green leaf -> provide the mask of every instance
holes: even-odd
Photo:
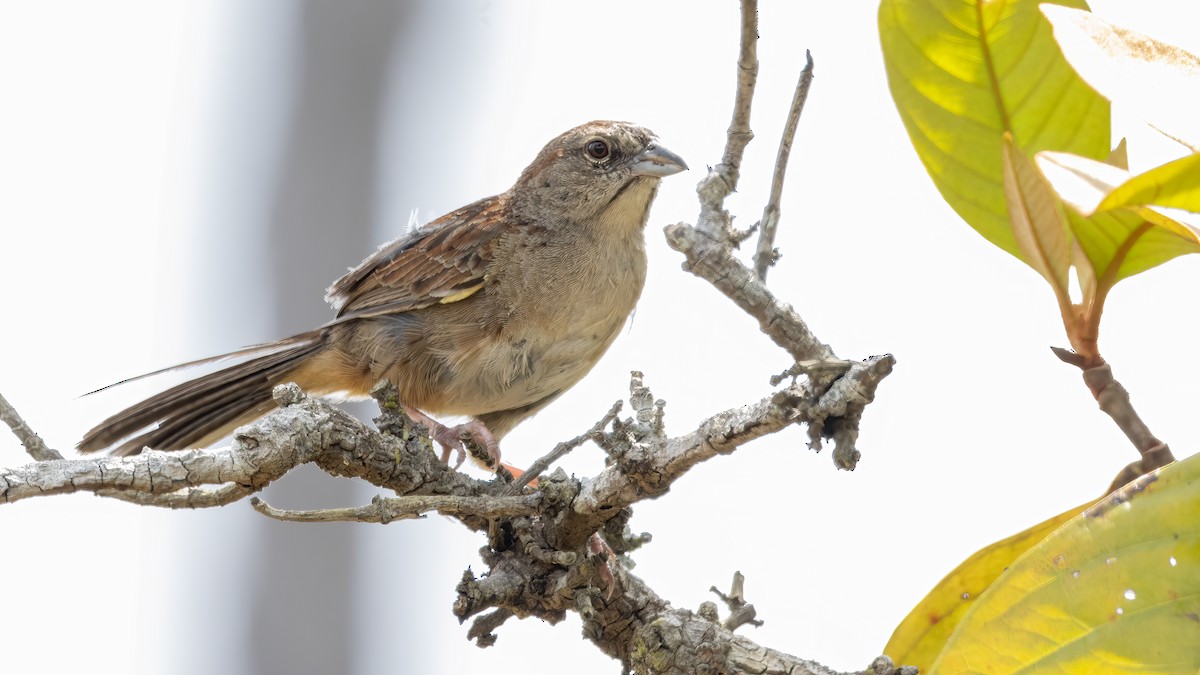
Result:
[[[1106,289],[1117,282],[1155,267],[1181,255],[1200,252],[1200,238],[1195,230],[1148,208],[1098,212],[1087,218],[1067,209],[1068,222],[1082,249],[1101,278],[1101,286]]]
[[[1084,83],[1066,63],[1035,0],[996,2],[949,0],[882,0],[879,12],[881,39],[891,93],[917,153],[944,198],[961,217],[991,242],[1024,260],[1008,220],[1003,180],[1001,139],[1006,131],[1012,134],[1017,146],[1029,155],[1041,150],[1061,150],[1101,159],[1109,152],[1109,104]],[[1064,5],[1085,8],[1083,0],[1062,0]]]
[[[1061,304],[1065,306],[1069,305],[1068,280],[1071,262],[1071,238],[1058,205],[1058,199],[1035,165],[1017,148],[1010,134],[1005,133],[1002,156],[1005,193],[1011,226],[1024,260],[1050,282]]]
[[[1054,37],[1058,41],[1067,60],[1088,83],[1108,99],[1130,106],[1142,117],[1167,134],[1196,151],[1200,151],[1200,116],[1196,110],[1196,93],[1200,86],[1200,58],[1178,47],[1104,21],[1090,13],[1047,4],[1042,6],[1042,11],[1053,26]]]
[[[1177,208],[1200,213],[1200,154],[1192,154],[1160,166],[1133,177],[1112,191],[1099,205],[1100,209],[1111,209],[1126,206],[1153,205]]]
[[[1200,669],[1200,454],[1139,478],[1068,522],[1015,561],[968,610],[929,673],[933,674],[1004,673],[1195,673]]]
[[[1149,269],[1181,255],[1200,252],[1200,234],[1194,229],[1150,208],[1139,205],[1101,210],[1111,195],[1131,184],[1136,186],[1145,174],[1132,178],[1129,172],[1114,166],[1067,153],[1044,152],[1037,155],[1036,163],[1057,193],[1071,207],[1066,210],[1068,223],[1081,249],[1100,277],[1102,290],[1109,288],[1118,281]],[[1160,167],[1147,173],[1155,173],[1164,168]]]

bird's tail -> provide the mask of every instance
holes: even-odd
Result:
[[[112,447],[112,454],[121,456],[137,454],[145,447],[163,450],[175,450],[206,445],[226,435],[238,426],[248,423],[268,412],[272,406],[272,390],[276,385],[289,381],[298,368],[323,351],[329,339],[328,327],[281,340],[198,361],[191,362],[134,378],[138,379],[170,370],[213,362],[228,358],[251,357],[245,361],[188,381],[155,395],[110,417],[86,433],[77,448],[83,452],[93,452]]]

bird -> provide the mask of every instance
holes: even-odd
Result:
[[[688,169],[685,160],[662,145],[651,130],[628,122],[598,120],[573,127],[545,145],[508,191],[461,207],[389,242],[329,286],[325,299],[337,314],[327,324],[286,338],[144,374],[123,382],[232,358],[240,361],[170,388],[113,415],[86,432],[77,448],[84,453],[106,450],[117,456],[135,455],[145,448],[168,451],[207,446],[271,411],[273,387],[292,381],[312,395],[362,399],[384,378],[397,386],[400,404],[443,447],[443,462],[456,450],[461,465],[466,437],[499,462],[499,441],[518,424],[537,413],[582,379],[609,348],[633,311],[643,289],[647,270],[644,231],[661,179]],[[454,426],[443,425],[430,415],[466,416],[467,422]]]

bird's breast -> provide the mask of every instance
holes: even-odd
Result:
[[[646,255],[640,230],[625,241],[598,241],[584,237],[533,237],[513,243],[518,248],[508,260],[517,266],[494,271],[476,300],[489,305],[487,326],[481,325],[471,348],[457,350],[453,370],[468,375],[467,389],[457,399],[469,403],[470,410],[446,410],[474,415],[526,406],[571,387],[590,371],[621,331],[639,299],[646,277]]]
[[[463,313],[478,322],[473,328],[461,331],[451,350],[438,350],[450,363],[454,393],[447,392],[445,412],[475,415],[523,407],[566,390],[583,378],[605,353],[625,325],[643,290],[647,267],[643,228],[658,181],[637,181],[588,222],[533,222],[513,230],[501,240],[486,275],[483,289],[455,306],[472,303],[472,311]]]

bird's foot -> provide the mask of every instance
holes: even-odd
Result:
[[[597,572],[606,587],[605,600],[611,600],[618,583],[613,570],[613,565],[617,564],[616,554],[599,533],[592,533],[587,545],[589,554],[601,558],[602,562]]]
[[[467,440],[483,452],[471,454],[477,461],[494,470],[500,465],[500,449],[492,433],[482,421],[475,419],[450,427],[442,424],[412,406],[404,405],[405,410],[409,417],[426,427],[429,431],[430,437],[442,447],[441,460],[448,464],[452,453],[457,453],[454,468],[458,469],[464,462],[467,455]]]

